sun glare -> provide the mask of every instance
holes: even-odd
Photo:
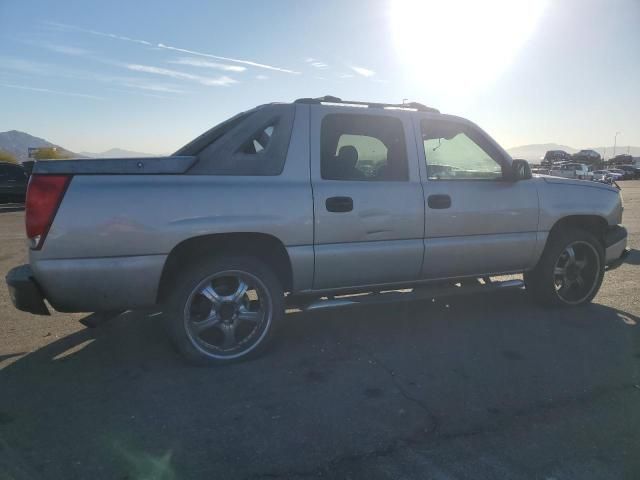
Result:
[[[407,73],[415,77],[415,81],[433,89],[464,94],[490,84],[510,66],[520,49],[535,30],[549,0],[391,0],[391,19],[394,41],[401,62],[406,67]]]

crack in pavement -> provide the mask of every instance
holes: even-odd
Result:
[[[343,469],[345,464],[355,464],[367,459],[389,457],[407,446],[426,445],[436,437],[442,441],[450,441],[465,438],[494,434],[509,429],[517,423],[543,412],[596,402],[607,396],[624,393],[631,394],[640,394],[637,386],[633,383],[622,384],[607,388],[599,387],[580,395],[561,399],[534,403],[528,408],[515,410],[502,421],[497,421],[493,427],[479,428],[447,433],[441,432],[439,419],[429,409],[425,403],[407,393],[399,382],[399,377],[394,370],[383,363],[373,354],[369,352],[364,348],[354,345],[362,351],[391,377],[394,384],[404,398],[420,407],[428,416],[432,425],[431,430],[425,430],[423,435],[395,439],[386,446],[366,452],[345,454],[330,459],[325,464],[314,468],[302,470],[290,470],[257,474],[246,477],[254,480],[271,479],[325,477],[332,478],[332,474]]]
[[[354,348],[359,349],[367,355],[374,363],[374,365],[379,365],[391,378],[392,382],[403,398],[416,405],[427,414],[429,424],[431,425],[430,428],[425,428],[423,433],[428,436],[431,435],[437,435],[440,427],[440,423],[439,419],[422,400],[411,395],[405,388],[401,381],[400,377],[392,368],[388,366],[374,354],[363,347],[359,345],[354,345]]]

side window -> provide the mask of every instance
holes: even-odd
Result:
[[[321,175],[323,179],[361,181],[408,181],[408,167],[404,131],[400,120],[396,118],[370,115],[352,114],[328,114],[323,118],[321,128]]]
[[[190,169],[189,174],[224,175],[253,176],[273,176],[280,175],[283,171],[287,155],[294,120],[295,106],[291,105],[266,105],[242,117],[226,131],[222,135],[214,137],[210,143],[197,152],[198,162]]]
[[[427,165],[427,176],[429,180],[497,180],[503,177],[500,153],[487,140],[485,136],[471,127],[457,122],[441,121],[423,121],[421,123],[422,134]]]
[[[264,128],[262,128],[257,132],[251,136],[251,137],[241,149],[242,153],[247,154],[255,154],[260,152],[266,150],[270,143],[274,133],[275,123],[271,124]]]

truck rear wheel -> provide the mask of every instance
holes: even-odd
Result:
[[[550,306],[576,306],[590,302],[598,292],[604,276],[604,252],[603,247],[596,237],[589,232],[573,228],[567,228],[552,232],[541,258],[533,270],[524,274],[525,287],[539,303]]]
[[[273,323],[278,321],[284,314],[284,298],[283,287],[275,274],[257,258],[241,256],[215,258],[189,267],[179,274],[167,298],[165,315],[170,334],[176,346],[186,359],[196,364],[224,364],[242,360],[256,355],[266,347],[271,336]]]

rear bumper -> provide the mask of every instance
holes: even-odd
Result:
[[[31,267],[44,295],[54,309],[61,312],[79,312],[118,311],[153,306],[156,302],[159,283],[167,255],[156,255],[121,257],[61,259],[37,259],[31,255]]]
[[[33,273],[29,265],[22,265],[9,271],[6,277],[6,281],[12,302],[17,309],[27,312],[40,315],[51,315],[44,301],[44,297],[39,286],[33,277]]]
[[[608,230],[605,236],[605,263],[609,270],[616,268],[622,264],[629,251],[626,249],[627,243],[627,231],[624,227],[617,225]]]

